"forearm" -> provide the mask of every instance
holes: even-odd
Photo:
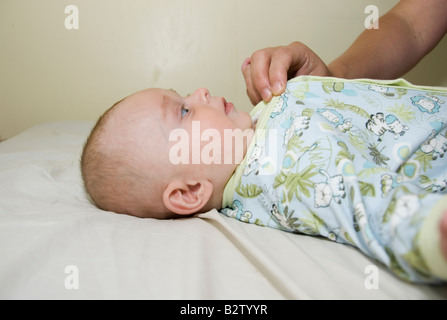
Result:
[[[412,40],[401,36],[409,34],[406,26],[396,22],[394,15],[386,15],[380,21],[380,29],[365,30],[355,41],[348,50],[335,60],[328,66],[331,73],[335,76],[343,78],[364,78],[387,79],[398,77],[408,71],[419,61],[420,57],[414,50],[414,44]]]
[[[364,78],[387,79],[400,77],[415,66],[442,38],[447,28],[445,16],[447,9],[447,0],[407,0],[401,2],[379,20],[379,29],[365,30],[355,41],[347,51],[329,65],[329,69],[334,76],[345,78]]]

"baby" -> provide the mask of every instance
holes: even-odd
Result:
[[[356,247],[369,256],[388,266],[392,271],[405,280],[423,283],[437,283],[447,280],[447,195],[447,157],[443,156],[447,148],[447,112],[443,111],[447,90],[417,87],[404,82],[392,83],[312,77],[300,77],[289,81],[286,92],[267,104],[261,103],[250,114],[238,110],[223,98],[211,96],[207,89],[200,89],[184,98],[172,90],[149,89],[138,92],[118,102],[99,119],[85,145],[81,161],[82,173],[86,188],[95,204],[102,209],[144,218],[148,217],[161,219],[183,217],[217,208],[225,215],[247,222],[291,232],[322,236]]]

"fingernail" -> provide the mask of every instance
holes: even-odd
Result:
[[[283,86],[281,82],[279,81],[275,82],[274,82],[272,86],[272,90],[273,94],[278,95],[282,93],[283,91]]]
[[[261,96],[264,101],[269,101],[271,99],[272,95],[271,91],[269,89],[265,88],[261,91]]]

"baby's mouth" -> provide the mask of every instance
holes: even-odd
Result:
[[[224,99],[225,112],[227,116],[230,112],[232,112],[234,108],[234,107],[233,103],[229,102],[228,102]]]

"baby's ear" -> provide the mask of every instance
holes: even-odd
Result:
[[[211,197],[213,189],[213,184],[204,178],[203,180],[197,180],[185,182],[179,180],[169,183],[163,193],[163,201],[166,208],[172,212],[182,215],[187,215],[195,213],[202,209],[208,202]]]

